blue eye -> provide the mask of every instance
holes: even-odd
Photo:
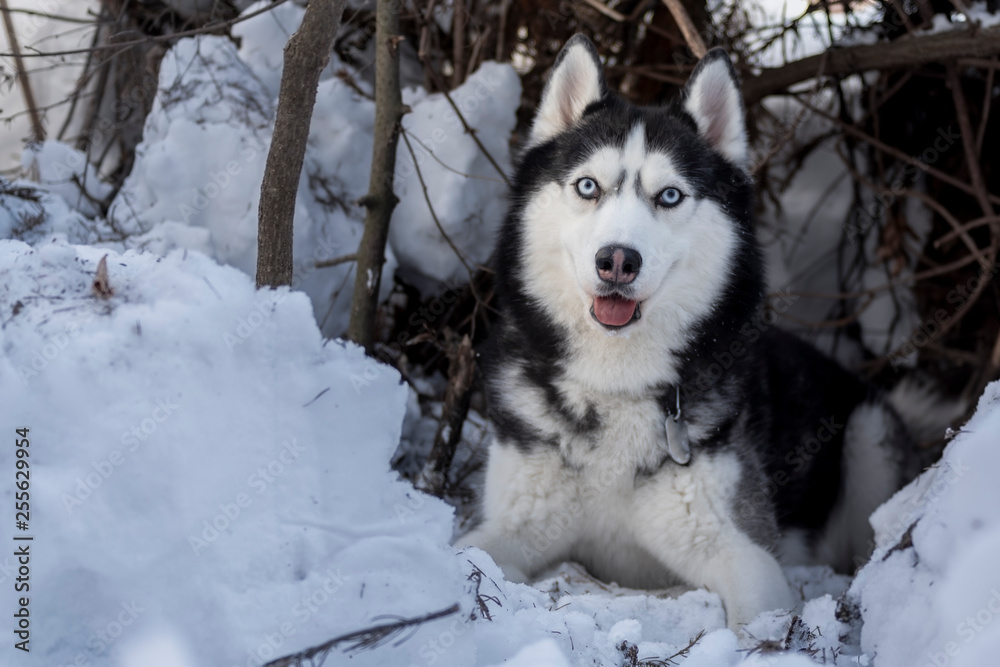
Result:
[[[585,177],[576,182],[576,190],[580,196],[586,199],[595,199],[600,195],[600,190],[595,180],[589,177]]]
[[[677,205],[683,200],[684,196],[677,188],[669,187],[660,193],[657,199],[657,204],[661,206],[669,208]]]

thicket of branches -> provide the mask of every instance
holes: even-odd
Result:
[[[887,382],[895,378],[894,363],[905,353],[916,352],[918,370],[971,399],[1000,371],[1000,284],[995,275],[1000,239],[1000,176],[989,159],[999,142],[993,99],[1000,51],[1000,27],[981,26],[962,1],[883,0],[879,4],[823,1],[774,25],[763,25],[752,4],[734,1],[656,0],[416,0],[399,4],[399,53],[407,76],[432,92],[452,90],[488,58],[512,62],[524,81],[518,128],[527,126],[551,64],[566,38],[580,31],[592,37],[606,63],[609,85],[632,101],[645,104],[666,101],[680,90],[705,46],[728,48],[742,74],[757,159],[754,169],[762,205],[778,210],[793,176],[816,150],[833,147],[849,173],[852,196],[836,247],[837,291],[799,296],[825,303],[826,318],[814,322],[788,321],[789,326],[827,331],[856,343],[866,352],[860,372]],[[165,49],[180,36],[201,33],[228,34],[245,3],[214,0],[184,3],[102,0],[97,14],[81,22],[97,25],[90,48],[42,57],[44,45],[22,44],[23,69],[34,78],[66,62],[83,62],[83,75],[63,104],[69,108],[65,123],[47,132],[77,145],[113,184],[120,186],[129,170],[151,99],[122,100],[156,72]],[[488,334],[493,313],[490,268],[470,266],[472,279],[433,321],[410,327],[411,315],[427,305],[414,288],[397,280],[395,297],[378,308],[371,350],[407,375],[440,373],[451,381],[438,437],[440,447],[428,485],[441,494],[465,472],[449,470],[452,449],[474,394],[472,347]],[[910,336],[878,351],[864,345],[858,319],[877,294],[915,293],[921,324]],[[348,8],[333,49],[363,77],[373,78],[377,13],[373,2],[359,8]],[[807,37],[831,45],[820,55],[798,59],[794,45]],[[932,217],[930,233],[919,233],[913,220],[914,203]],[[875,266],[885,278],[881,285],[863,284],[860,276]],[[763,53],[775,53],[776,44],[782,60],[762,67]],[[402,352],[383,343],[408,340]],[[949,136],[947,148],[938,140],[943,127]],[[18,85],[14,72],[4,70],[11,86]],[[775,100],[792,116],[777,114]],[[178,6],[202,8],[185,14]],[[903,269],[916,260],[912,276]],[[85,27],[75,18],[70,29]]]

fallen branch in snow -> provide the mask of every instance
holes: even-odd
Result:
[[[684,647],[673,654],[664,658],[660,658],[655,656],[642,659],[638,658],[638,649],[637,645],[624,641],[618,646],[618,650],[622,653],[624,658],[623,667],[666,667],[680,664],[674,659],[679,658],[686,658],[691,650],[705,635],[705,631],[703,629]]]
[[[492,602],[501,607],[503,606],[500,600],[497,596],[487,595],[481,592],[482,579],[486,577],[499,592],[500,588],[492,578],[487,577],[483,571],[471,561],[466,561],[472,566],[473,570],[467,578],[470,581],[474,583],[477,608],[470,615],[470,620],[477,620],[477,612],[479,617],[491,621],[493,620],[487,602]]]
[[[372,649],[408,628],[455,614],[461,608],[457,602],[448,608],[422,616],[408,619],[403,619],[339,636],[320,645],[292,655],[277,659],[268,663],[263,667],[300,667],[308,662],[310,666],[322,666],[331,650],[340,644],[347,644],[345,651],[367,650]]]

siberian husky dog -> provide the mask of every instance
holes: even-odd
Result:
[[[711,50],[696,67],[680,100],[665,108],[634,107],[608,90],[596,50],[585,36],[570,39],[555,63],[516,170],[509,212],[499,236],[497,258],[498,329],[484,356],[484,372],[495,439],[489,450],[480,524],[458,542],[488,551],[510,580],[525,582],[561,560],[578,560],[597,578],[635,588],[659,588],[682,583],[718,592],[734,630],[766,610],[794,607],[796,602],[780,564],[825,562],[847,571],[871,549],[868,515],[901,485],[912,439],[885,396],[806,344],[770,325],[774,313],[764,308],[764,270],[751,216],[753,198],[744,110],[737,75],[725,51]]]

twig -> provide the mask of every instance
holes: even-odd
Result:
[[[707,54],[707,49],[705,44],[690,17],[681,0],[662,0],[670,12],[682,33],[689,48],[694,55],[699,59],[703,57]]]
[[[92,51],[88,54],[78,81],[74,90],[70,95],[71,103],[66,115],[64,122],[59,131],[57,138],[62,140],[71,123],[81,94],[87,83],[92,75],[92,66],[95,52]],[[98,28],[94,30],[91,46],[92,48],[96,46],[99,40],[102,30]],[[100,16],[104,15],[103,8]]]
[[[0,3],[0,12],[11,14],[21,14],[54,20],[62,22],[89,25],[95,24],[93,19],[67,16],[54,14],[35,10],[19,8],[8,8],[5,3]]]
[[[982,150],[982,146],[991,110],[991,106],[993,95],[993,84],[996,67],[989,67],[987,70],[987,76],[984,95],[984,100],[982,106],[980,122],[975,141],[977,159],[981,158]],[[994,58],[993,65],[1000,65],[1000,61]]]
[[[426,53],[421,60],[425,65],[425,71],[429,72],[435,84],[445,97],[449,104],[455,112],[463,126],[465,133],[470,135],[473,140],[484,155],[504,181],[507,186],[510,187],[510,182],[507,176],[492,156],[479,139],[477,135],[477,131],[469,126],[461,111],[457,106],[437,72],[426,61]]]
[[[976,261],[975,256],[966,256],[958,260],[906,276],[895,279],[878,286],[852,292],[831,292],[801,291],[789,290],[786,294],[809,298],[818,298],[834,300],[850,300],[868,296],[875,293],[892,289],[896,287],[913,283],[940,275],[946,274],[968,265]],[[987,261],[991,256],[995,259],[995,246],[987,248]]]
[[[942,205],[934,198],[925,193],[907,188],[900,191],[896,191],[881,187],[871,181],[853,167],[847,158],[840,151],[838,146],[837,154],[851,174],[855,181],[870,189],[874,193],[894,198],[898,196],[910,197],[920,200],[927,206],[937,212],[952,228],[951,236],[959,235],[965,245],[980,263],[983,268],[988,268],[988,260],[966,231],[963,229],[962,225],[947,208]]]
[[[760,169],[770,161],[794,136],[798,128],[804,119],[808,109],[803,106],[793,121],[789,126],[786,132],[771,148],[765,156],[756,163],[749,173],[752,175],[756,175]],[[817,96],[820,88],[820,81],[825,70],[826,58],[821,58],[819,68],[816,74],[816,83],[813,89],[813,96]]]
[[[414,483],[416,488],[439,497],[443,497],[448,486],[448,474],[458,445],[461,441],[463,428],[469,409],[475,371],[475,355],[470,337],[466,335],[456,342],[450,330],[446,330],[447,357],[449,361],[448,382],[442,406],[442,412],[430,454]]]
[[[461,607],[456,603],[448,608],[422,616],[380,625],[339,636],[324,643],[295,654],[277,659],[268,663],[263,667],[290,667],[301,666],[304,661],[321,666],[325,661],[330,651],[340,644],[349,644],[344,651],[370,650],[407,628],[456,614]]]
[[[409,140],[409,133],[402,127],[402,136],[414,163],[415,170],[422,188],[423,194],[433,221],[444,239],[455,253],[465,269],[469,277],[469,290],[478,305],[487,305],[475,289],[476,274],[462,253],[444,229],[437,215],[429,196],[429,192],[423,177],[416,157]]]
[[[602,14],[617,22],[626,22],[627,17],[613,9],[610,8],[599,0],[584,0],[585,3],[589,5]]]
[[[1000,216],[995,215],[977,218],[960,225],[960,227],[944,234],[934,242],[934,247],[939,248],[944,244],[959,234],[984,225],[992,225],[1000,222]]]
[[[839,126],[848,134],[863,141],[909,165],[913,166],[938,179],[971,195],[976,196],[975,189],[967,183],[946,173],[934,168],[922,161],[911,156],[900,150],[888,145],[857,128],[801,99],[793,94],[792,99],[805,106],[818,115]],[[1000,197],[991,194],[987,196],[991,202],[1000,204]]]
[[[464,58],[465,54],[465,32],[467,21],[465,0],[453,0],[453,19],[452,36],[453,40],[452,75],[452,88],[456,88],[463,83],[465,76]]]
[[[473,272],[471,267],[468,263],[464,256],[444,229],[434,209],[429,196],[429,192],[423,177],[414,151],[408,137],[408,133],[403,127],[402,135],[411,157],[413,159],[415,170],[422,188],[422,191],[430,213],[435,224],[442,236],[454,252],[468,273],[470,278],[470,285],[472,280]]]
[[[314,268],[318,269],[323,268],[327,268],[354,261],[358,258],[356,253],[353,253],[326,260],[316,261],[314,264]]]
[[[985,216],[993,216],[994,212],[978,160],[968,110],[958,74],[954,63],[947,66],[947,74],[948,84],[951,89],[964,149],[967,166],[973,186],[975,196]]]
[[[513,0],[501,0],[499,12],[499,25],[497,37],[495,56],[495,60],[499,62],[504,62],[505,58],[504,49],[504,41],[508,15]]]
[[[45,140],[45,132],[36,104],[27,71],[25,69],[20,48],[8,5],[6,0],[0,0],[0,9],[3,13],[4,24],[15,65],[16,74],[21,87],[27,109],[30,115],[33,131],[33,139],[40,142]]]
[[[465,178],[488,181],[498,183],[504,182],[495,178],[470,174],[458,170],[450,166],[441,160],[427,144],[420,140],[418,137],[411,135],[411,139],[424,149],[442,168],[455,174]]]
[[[45,52],[23,53],[23,57],[50,57],[72,55],[87,53],[93,50],[120,49],[145,44],[151,42],[172,41],[180,38],[219,31],[273,10],[289,0],[273,0],[273,2],[253,12],[222,21],[214,21],[198,28],[159,35],[151,35],[140,39],[94,47],[51,52]],[[12,53],[0,53],[0,57],[13,57]],[[109,36],[112,40],[115,35]]]
[[[875,298],[875,294],[869,294],[866,301],[853,312],[846,316],[833,320],[812,321],[798,318],[788,313],[781,313],[775,310],[783,318],[799,325],[817,329],[840,328],[857,320],[872,304]]]

